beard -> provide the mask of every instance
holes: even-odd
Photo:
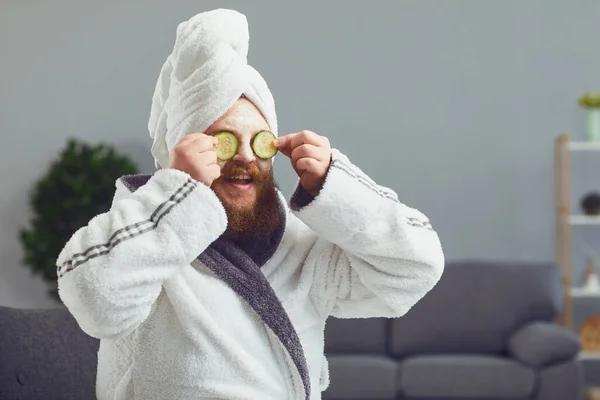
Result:
[[[263,173],[255,163],[249,165],[231,161],[223,167],[220,177],[214,181],[211,187],[223,205],[229,222],[224,236],[235,239],[251,236],[268,236],[276,229],[280,222],[279,203],[277,188],[272,169]],[[232,176],[245,174],[251,177],[255,193],[255,201],[241,201],[242,204],[237,204],[236,200],[244,198],[248,193],[229,190],[227,180]]]

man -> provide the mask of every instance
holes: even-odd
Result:
[[[326,318],[401,317],[438,282],[443,269],[444,259],[439,239],[424,214],[401,203],[393,191],[376,184],[323,136],[309,130],[278,136],[273,98],[263,78],[246,63],[248,36],[245,16],[231,10],[216,10],[196,15],[178,27],[174,50],[163,66],[155,89],[149,125],[157,171],[151,175],[127,176],[118,180],[112,208],[77,231],[65,246],[57,260],[60,297],[86,333],[101,340],[98,358],[97,396],[99,400],[288,399],[319,399],[328,382],[328,367],[323,353]],[[288,205],[274,183],[272,159],[258,157],[253,147],[255,135],[268,130],[278,137],[274,145],[300,177]],[[217,158],[218,132],[231,132],[239,144],[231,160]]]

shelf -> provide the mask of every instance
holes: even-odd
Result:
[[[590,291],[583,288],[582,288],[576,287],[578,288],[572,288],[571,291],[571,295],[572,297],[591,298],[599,298],[600,300],[600,292]]]
[[[600,216],[589,216],[585,215],[581,214],[583,215],[571,215],[569,216],[569,220],[571,225],[600,225]]]
[[[569,282],[573,282],[573,247],[571,229],[590,227],[591,228],[600,227],[600,215],[586,215],[584,211],[575,210],[572,203],[571,180],[573,174],[571,160],[572,152],[591,152],[600,155],[600,140],[596,141],[587,140],[585,137],[573,140],[566,134],[561,134],[554,140],[554,179],[556,214],[556,262],[564,271],[565,276],[562,283],[565,294],[563,308],[560,317],[566,327],[571,328],[575,325],[574,309],[576,304],[578,313],[584,309],[593,308],[597,309],[600,304],[600,293],[579,287],[572,287]],[[600,364],[600,351],[596,352],[581,351],[581,359],[592,360]],[[593,248],[587,251],[593,253]]]
[[[580,141],[572,142],[569,142],[568,146],[569,150],[574,151],[600,151],[600,142],[592,142]]]
[[[586,351],[582,350],[579,354],[578,356],[579,360],[596,360],[600,361],[600,351]]]

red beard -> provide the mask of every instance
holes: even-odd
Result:
[[[226,235],[234,237],[245,236],[262,236],[271,234],[281,221],[278,209],[278,197],[272,169],[265,173],[261,172],[256,163],[244,164],[230,161],[223,167],[220,177],[214,181],[211,187],[224,206],[228,219],[228,224]],[[227,180],[236,175],[249,175],[256,192],[256,200],[250,204],[243,206],[236,205],[229,201],[223,194],[227,189]],[[231,196],[233,192],[228,192]]]

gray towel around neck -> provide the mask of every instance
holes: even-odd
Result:
[[[311,390],[308,369],[303,349],[296,331],[288,315],[272,287],[262,272],[261,268],[274,254],[282,239],[286,224],[286,211],[280,200],[278,209],[280,216],[280,224],[271,235],[259,237],[246,237],[236,242],[223,235],[213,242],[197,259],[247,302],[264,323],[269,327],[285,347],[299,372],[303,382],[307,400],[309,399]],[[146,183],[151,176],[150,174],[125,175],[122,179],[125,186],[133,192]]]

